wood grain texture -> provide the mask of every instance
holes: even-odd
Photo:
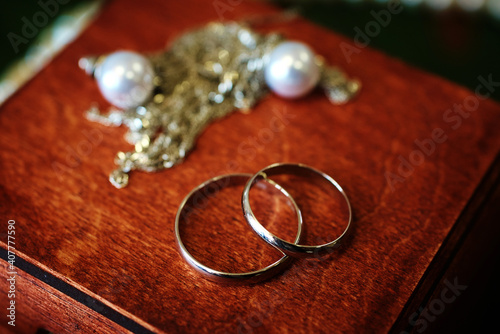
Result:
[[[156,51],[187,29],[221,18],[211,1],[112,1],[92,26],[0,110],[0,212],[7,227],[7,219],[15,219],[20,257],[100,300],[155,332],[187,332],[300,333],[389,331],[500,148],[498,126],[500,105],[484,99],[456,129],[443,118],[447,110],[475,93],[412,67],[366,47],[347,64],[339,46],[348,40],[305,21],[263,27],[263,31],[281,31],[287,38],[305,41],[331,64],[337,64],[364,84],[359,98],[345,106],[332,106],[319,91],[299,101],[288,101],[269,95],[247,115],[236,113],[210,126],[199,139],[195,150],[176,168],[153,174],[133,173],[129,187],[118,191],[107,182],[116,151],[131,148],[123,139],[124,129],[111,129],[88,122],[83,113],[94,101],[104,105],[96,85],[76,65],[82,55],[107,53],[119,49]],[[178,205],[191,188],[213,176],[230,172],[253,172],[276,161],[307,163],[333,176],[346,190],[354,210],[354,233],[346,246],[324,261],[298,260],[285,273],[267,282],[250,286],[223,286],[199,278],[179,256],[174,239],[174,220]],[[272,259],[272,254],[262,259],[262,250],[253,251],[259,241],[249,233],[243,240],[232,232],[245,225],[238,210],[239,197],[220,197],[220,205],[227,207],[226,220],[207,214],[196,235],[205,236],[206,259],[215,262],[222,259],[214,249],[219,244],[246,246],[246,252],[236,250],[221,260],[256,265]],[[441,128],[447,139],[392,188],[387,181],[386,172],[397,174],[401,156],[407,159],[418,148],[414,141],[431,138],[434,128]],[[336,233],[321,217],[335,217],[339,207],[322,205],[326,200],[318,198],[318,205],[306,212],[311,241]],[[225,11],[222,18],[234,19],[277,11],[263,4],[241,2]],[[306,204],[314,204],[315,195],[298,184],[292,190]],[[277,117],[282,127],[265,137]]]
[[[34,333],[41,329],[49,328],[54,333],[86,333],[95,332],[107,334],[116,333],[131,333],[104,316],[81,303],[77,303],[71,298],[57,289],[35,278],[18,268],[13,271],[17,274],[10,275],[9,263],[1,259],[0,264],[0,291],[5,299],[10,288],[6,278],[15,277],[15,298],[16,316],[14,326],[10,326],[3,320],[0,326],[0,332],[5,333]]]
[[[497,280],[499,275],[500,247],[497,238],[500,232],[500,224],[498,224],[500,196],[500,168],[495,168],[494,173],[496,177],[496,186],[488,192],[481,208],[477,210],[473,224],[460,242],[460,247],[455,248],[455,253],[448,257],[448,264],[444,266],[445,270],[440,279],[435,281],[435,285],[423,303],[408,313],[405,320],[407,332],[416,333],[425,331],[432,333],[482,332],[495,325],[496,319],[493,315],[499,311],[497,300],[500,296]],[[421,308],[428,311],[417,316],[413,313]],[[458,288],[452,290],[450,286]]]

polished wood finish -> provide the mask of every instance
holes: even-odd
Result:
[[[94,306],[95,310],[81,303],[77,303],[68,295],[54,287],[47,284],[18,268],[14,269],[15,275],[6,274],[11,271],[7,262],[2,259],[0,263],[0,292],[4,298],[9,291],[8,278],[15,276],[15,297],[9,300],[15,300],[16,316],[13,327],[4,321],[0,324],[0,332],[5,333],[34,333],[41,328],[50,328],[52,333],[89,333],[95,331],[99,333],[131,333],[106,317],[98,313],[102,308]],[[90,296],[87,301],[91,301]]]
[[[303,20],[262,26],[262,32],[281,31],[287,38],[305,41],[330,64],[336,64],[364,84],[358,99],[344,106],[332,106],[320,91],[295,102],[269,95],[247,115],[236,113],[211,125],[200,137],[195,150],[177,167],[157,173],[133,173],[128,187],[118,191],[107,182],[116,151],[131,149],[123,139],[124,129],[103,127],[85,120],[84,111],[95,101],[105,106],[95,83],[76,66],[80,56],[129,49],[144,52],[158,50],[185,30],[219,19],[239,19],[257,14],[274,14],[277,10],[264,4],[233,1],[121,1],[109,2],[102,14],[86,32],[1,108],[0,115],[0,211],[6,231],[8,218],[16,221],[16,242],[22,269],[34,276],[37,269],[52,277],[50,286],[71,297],[63,300],[88,315],[87,304],[99,303],[98,313],[120,328],[140,332],[187,332],[298,333],[388,331],[395,325],[427,270],[497,155],[500,147],[499,104],[483,99],[467,118],[446,112],[456,104],[474,101],[474,92],[414,68],[369,48],[361,48],[347,60],[340,49],[353,42]],[[176,247],[173,226],[178,205],[191,188],[213,176],[229,172],[253,172],[278,161],[306,163],[331,175],[345,188],[354,210],[353,234],[345,246],[324,260],[297,260],[285,273],[257,285],[225,286],[199,278],[180,257]],[[268,263],[278,256],[263,245],[247,228],[241,216],[237,189],[229,189],[226,196],[220,193],[215,207],[209,207],[195,229],[185,231],[198,255],[223,267],[243,270]],[[287,183],[304,209],[308,243],[336,234],[342,221],[342,205],[328,199],[335,194],[316,195],[316,187],[305,188],[304,181]],[[269,227],[291,239],[296,227],[278,218],[283,206],[271,196],[259,214],[276,223]],[[45,320],[33,324],[55,331],[88,332],[83,324],[66,327]],[[435,137],[438,142],[430,155],[420,154],[415,142]],[[26,289],[26,298],[39,298],[40,288]],[[402,168],[400,157],[419,166]],[[88,322],[77,315],[62,321]],[[2,293],[0,299],[2,306],[7,297]],[[4,235],[0,246],[6,248]]]

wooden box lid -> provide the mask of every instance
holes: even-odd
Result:
[[[269,94],[247,115],[235,113],[209,126],[197,142],[197,146],[180,166],[157,173],[133,173],[129,186],[118,191],[107,182],[116,152],[131,149],[123,138],[124,129],[103,127],[85,120],[84,112],[95,100],[105,106],[95,83],[77,67],[79,57],[125,49],[147,52],[159,50],[181,33],[215,19],[241,19],[251,15],[275,13],[276,9],[264,4],[233,1],[111,1],[91,27],[16,95],[0,110],[0,211],[4,220],[15,219],[18,257],[83,292],[84,296],[104,303],[99,312],[107,317],[109,308],[120,314],[112,320],[129,329],[137,328],[160,332],[335,332],[386,331],[391,328],[498,153],[500,146],[499,117],[500,105],[479,96],[499,87],[485,85],[485,81],[500,79],[488,73],[478,73],[478,90],[474,92],[409,66],[366,46],[346,59],[340,46],[355,46],[352,41],[300,19],[290,24],[264,26],[263,31],[279,31],[289,38],[306,42],[330,64],[336,64],[364,84],[358,99],[344,106],[332,106],[320,91],[298,101],[288,101]],[[348,192],[354,212],[354,233],[347,245],[334,257],[315,263],[302,259],[276,278],[256,285],[226,286],[206,281],[192,272],[177,252],[174,234],[174,219],[179,204],[191,188],[215,175],[231,172],[251,173],[277,161],[307,163],[333,176]],[[285,126],[264,143],[257,135],[279,114]],[[230,222],[207,216],[205,233],[217,226],[226,233],[231,232]],[[259,255],[248,250],[238,258],[258,264]],[[242,152],[240,143],[251,140],[252,154]],[[83,307],[90,307],[83,297],[73,297]],[[237,206],[239,199],[226,197]],[[6,237],[2,237],[1,247],[6,248]],[[238,235],[227,242],[238,242]]]

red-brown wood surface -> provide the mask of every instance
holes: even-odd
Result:
[[[131,333],[114,322],[85,305],[78,303],[57,289],[34,278],[29,274],[17,268],[13,270],[9,269],[9,263],[0,259],[0,291],[5,297],[11,290],[11,281],[6,280],[13,276],[12,272],[15,272],[15,286],[12,290],[17,297],[10,299],[15,301],[17,319],[7,318],[14,326],[2,321],[0,328],[0,333],[34,333],[41,328],[50,328],[53,333],[73,332],[96,332],[105,334],[118,333]]]
[[[0,142],[0,210],[6,231],[8,219],[15,219],[18,256],[69,283],[146,328],[161,332],[352,332],[389,330],[499,150],[500,136],[498,129],[500,105],[483,99],[467,118],[447,113],[448,109],[474,100],[475,93],[409,66],[369,48],[363,48],[347,62],[339,46],[350,41],[303,20],[267,26],[262,31],[281,31],[287,38],[305,41],[330,64],[336,64],[363,83],[363,89],[356,101],[344,106],[332,106],[319,91],[299,101],[286,101],[270,95],[247,115],[236,113],[210,126],[199,139],[196,148],[180,166],[158,173],[133,173],[129,187],[118,191],[107,182],[116,151],[131,148],[123,139],[124,129],[108,128],[86,121],[83,113],[95,100],[104,105],[95,83],[76,66],[82,55],[107,53],[119,49],[155,52],[187,29],[221,18],[212,1],[123,1],[110,2],[95,23],[35,78],[2,107]],[[190,189],[213,176],[230,172],[254,172],[269,164],[282,161],[307,163],[333,176],[346,190],[354,210],[353,234],[346,246],[326,260],[300,260],[276,278],[256,285],[226,286],[206,281],[192,272],[177,252],[174,235],[174,219],[179,204]],[[194,233],[185,233],[200,256],[223,267],[257,267],[277,256],[251,235],[241,217],[237,188],[218,194],[217,208],[210,208]],[[328,221],[338,215],[342,206],[328,206],[326,198],[292,184],[292,190],[304,208],[309,242],[335,233]],[[439,138],[445,138],[409,172],[399,175],[400,158],[419,158],[415,141],[432,138],[435,128],[443,129]],[[263,4],[233,2],[222,15],[224,19],[237,19],[260,13],[272,13],[276,10]],[[261,213],[279,221],[281,202],[269,197],[268,205]],[[285,229],[284,235],[291,237],[294,229],[280,221],[272,230]],[[268,135],[278,116],[282,127]],[[486,79],[490,73],[477,73]],[[0,297],[3,306],[6,295]]]

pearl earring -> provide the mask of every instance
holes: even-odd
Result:
[[[186,33],[173,42],[167,51],[146,56],[131,51],[120,51],[100,57],[85,57],[80,60],[79,66],[95,78],[102,94],[115,108],[104,114],[94,107],[87,112],[87,118],[104,124],[117,126],[124,125],[128,127],[126,138],[135,148],[130,152],[118,152],[115,161],[118,167],[110,176],[110,182],[119,189],[128,184],[128,173],[133,170],[156,171],[173,166],[181,161],[192,148],[198,135],[211,122],[236,110],[248,111],[266,93],[267,87],[280,97],[291,99],[303,97],[319,85],[333,104],[345,103],[355,96],[361,87],[358,81],[349,79],[338,69],[324,65],[310,47],[300,42],[286,41],[277,34],[261,35],[240,23],[210,23],[206,27]]]
[[[307,45],[297,42],[283,42],[276,47],[271,53],[269,57],[269,62],[265,67],[265,77],[266,83],[271,90],[278,95],[285,98],[296,98],[301,97],[310,92],[317,84],[320,78],[320,69],[315,59],[315,55]]]

